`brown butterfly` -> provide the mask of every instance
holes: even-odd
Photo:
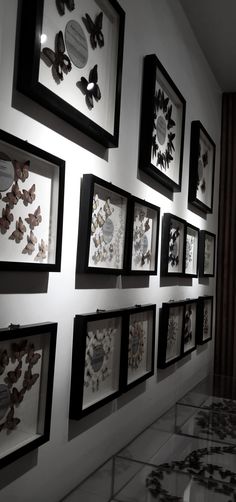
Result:
[[[11,388],[13,384],[17,382],[21,376],[22,372],[21,370],[22,366],[22,364],[21,360],[15,369],[16,370],[10,371],[7,374],[7,375],[4,380],[8,386],[10,388]]]
[[[40,354],[35,352],[35,349],[34,344],[31,344],[29,347],[27,356],[26,357],[26,363],[29,363],[30,367],[31,367],[36,364],[41,357],[41,355]]]
[[[24,189],[23,189],[22,193],[22,197],[24,205],[27,206],[32,203],[35,199],[36,195],[35,194],[35,185],[34,183],[28,191]]]
[[[14,407],[13,405],[10,409],[10,410],[7,415],[6,420],[4,423],[0,425],[0,431],[3,429],[7,429],[7,433],[9,433],[16,428],[16,426],[20,423],[20,419],[15,417],[14,416]]]
[[[11,394],[11,401],[13,405],[18,406],[22,401],[24,397],[26,391],[23,387],[19,392],[18,389],[15,387],[13,387]]]
[[[13,209],[14,205],[16,205],[21,198],[22,195],[18,185],[17,181],[12,185],[11,192],[8,192],[6,195],[2,200],[8,204],[11,209]]]
[[[0,230],[2,234],[7,233],[5,232],[9,229],[10,225],[14,218],[13,214],[10,211],[10,206],[7,204],[5,208],[2,209],[2,217],[0,217]]]
[[[15,171],[15,179],[16,181],[20,180],[23,182],[27,179],[29,175],[29,171],[30,161],[20,162],[16,160],[13,160],[13,163]]]
[[[18,218],[20,219],[16,221],[16,229],[9,237],[9,239],[14,240],[15,240],[16,243],[18,243],[23,239],[24,235],[25,231],[26,233],[26,228],[21,217]]]
[[[24,340],[19,343],[13,343],[11,347],[12,351],[11,360],[13,364],[16,360],[21,361],[22,357],[27,353],[27,340]]]
[[[0,374],[1,376],[4,372],[6,367],[9,363],[9,357],[7,351],[8,350],[2,350],[0,354]]]
[[[40,206],[38,206],[38,207],[33,214],[31,213],[28,214],[28,218],[25,218],[25,220],[29,225],[31,230],[34,230],[34,227],[40,225],[38,224],[42,221],[41,210]]]
[[[32,387],[36,382],[39,377],[39,375],[38,373],[32,374],[31,369],[30,367],[29,369],[25,371],[23,383],[23,388],[26,390],[30,390]]]
[[[30,233],[30,235],[27,235],[27,244],[23,250],[22,253],[25,254],[32,255],[32,254],[35,250],[35,245],[37,242],[37,238],[31,230]]]
[[[43,239],[41,239],[41,244],[38,244],[39,250],[37,254],[34,259],[36,261],[42,261],[46,258],[48,247],[46,243],[45,243]]]

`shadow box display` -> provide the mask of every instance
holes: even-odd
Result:
[[[156,305],[151,305],[137,306],[124,312],[124,350],[122,350],[123,385],[122,386],[123,390],[125,391],[144,381],[154,374],[154,355],[155,333]]]
[[[0,130],[0,270],[21,270],[60,271],[64,189],[64,176],[65,162],[58,158],[12,135]]]
[[[215,248],[216,236],[212,233],[204,230],[200,231],[199,255],[199,277],[213,277],[215,272]]]
[[[184,275],[185,271],[185,220],[182,219],[174,215],[166,212],[163,216],[162,229],[162,238],[161,261],[161,274],[164,276],[180,276]]]
[[[191,204],[206,213],[212,213],[213,209],[214,175],[215,167],[215,151],[216,149],[215,144],[204,127],[203,126],[200,121],[193,121],[191,125],[190,161],[189,184],[189,190],[188,199]]]
[[[61,0],[22,0],[20,15],[20,29],[17,85],[17,89],[106,147],[118,147],[123,49],[125,13],[116,0],[73,0],[69,1]]]
[[[187,355],[196,349],[197,341],[197,306],[198,300],[196,299],[185,300],[184,311],[184,322],[183,326],[182,347],[182,352],[183,356]]]
[[[184,319],[185,305],[185,301],[180,301],[178,302],[168,302],[162,304],[162,308],[160,312],[159,332],[158,351],[158,367],[163,369],[169,366],[177,361],[181,358],[182,352],[182,339]]]
[[[106,311],[76,316],[74,322],[73,352],[72,357],[71,391],[70,402],[70,419],[79,419],[83,416],[95,410],[118,396],[120,392],[120,363],[121,349],[122,327],[122,311]]]
[[[152,275],[157,273],[157,264],[158,248],[159,230],[160,208],[135,197],[131,197],[130,205],[129,226],[129,244],[127,247],[127,271],[128,273],[137,275],[142,274]]]
[[[54,366],[57,327],[57,323],[45,323],[18,327],[16,326],[0,330],[0,466],[3,467],[13,461],[48,441],[50,433],[51,410],[53,386]]]
[[[80,213],[77,264],[77,272],[110,273],[120,274],[124,269],[125,254],[127,210],[128,204],[129,194],[123,190],[91,174],[87,174],[83,176],[81,190]]]
[[[198,257],[199,235],[199,229],[192,225],[186,222],[185,245],[185,275],[189,277],[197,277],[198,273]]]
[[[139,168],[144,171],[150,176],[173,192],[174,191],[181,191],[184,135],[186,102],[179,90],[155,54],[145,56],[144,62],[141,119],[139,157]]]
[[[212,333],[213,311],[213,296],[203,296],[198,298],[198,302],[197,323],[197,343],[201,345],[207,342],[212,339]]]

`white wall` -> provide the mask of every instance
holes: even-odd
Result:
[[[161,213],[170,212],[184,218],[200,228],[217,233],[217,221],[221,100],[221,92],[199,48],[181,8],[176,0],[119,0],[126,13],[126,21],[119,148],[109,150],[105,159],[80,146],[77,132],[65,123],[40,109],[33,103],[23,111],[17,110],[17,99],[12,106],[14,54],[17,0],[0,0],[0,128],[32,143],[43,149],[64,159],[66,163],[64,221],[62,249],[62,264],[60,273],[41,274],[0,273],[0,327],[6,327],[10,322],[25,324],[47,321],[58,321],[58,333],[50,442],[38,449],[38,457],[32,454],[2,470],[0,478],[0,502],[56,502],[95,468],[152,421],[205,373],[211,363],[213,350],[212,342],[195,352],[173,368],[165,371],[159,371],[146,383],[80,422],[71,424],[68,419],[73,321],[74,315],[79,313],[132,305],[136,303],[156,303],[158,311],[163,301],[215,293],[215,280],[181,282],[181,286],[173,285],[160,286],[160,272],[148,281],[140,279],[125,280],[117,279],[107,282],[101,278],[96,286],[90,277],[87,288],[80,289],[79,278],[76,285],[75,269],[79,212],[79,190],[81,177],[85,173],[93,173],[161,207]],[[173,195],[173,201],[156,191],[140,180],[137,171],[142,69],[143,55],[155,52],[187,101],[182,191]],[[191,120],[200,119],[217,145],[214,203],[214,213],[205,219],[187,209],[190,129]],[[158,319],[157,315],[156,347],[158,339]]]

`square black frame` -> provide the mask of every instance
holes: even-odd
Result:
[[[213,213],[213,207],[214,185],[215,161],[215,155],[216,147],[214,142],[200,121],[192,121],[191,128],[190,153],[189,176],[189,184],[188,199],[189,203],[196,207],[205,213]],[[207,182],[203,171],[209,166],[209,171],[207,171]],[[209,186],[208,197],[204,196],[207,186]],[[202,152],[201,142],[205,144],[205,151]]]
[[[65,161],[7,132],[0,130],[0,185],[6,174],[10,180],[10,184],[7,189],[3,191],[0,186],[0,243],[2,238],[14,245],[16,250],[21,246],[20,254],[22,261],[17,261],[17,252],[15,260],[1,260],[1,245],[0,249],[0,270],[12,270],[56,272],[60,271],[61,265],[61,252],[63,220]],[[48,215],[41,214],[41,204],[37,197],[37,186],[35,180],[36,174],[40,178],[49,179],[48,186],[41,189],[42,201],[46,199],[48,193]],[[37,235],[45,221],[45,215],[48,221],[48,239],[44,242],[41,235]],[[17,220],[14,214],[21,205],[21,212]],[[53,255],[52,262],[43,263],[44,259],[50,259],[51,254]],[[9,253],[13,253],[11,248],[6,256],[11,256]],[[17,227],[18,224],[22,225],[18,231]],[[23,261],[22,255],[28,258]],[[53,177],[50,185],[50,175]],[[36,247],[38,246],[38,258]]]
[[[183,323],[182,344],[182,350],[181,348],[182,356],[184,357],[192,352],[196,350],[197,344],[197,327],[198,305],[198,299],[194,298],[196,299],[191,299],[185,300],[184,305],[184,319]],[[195,314],[191,308],[194,304]],[[193,337],[193,341],[194,340],[192,344],[189,343]],[[192,314],[193,318],[191,319]]]
[[[77,259],[77,272],[82,273],[89,272],[96,273],[119,274],[123,273],[125,269],[125,250],[127,238],[127,214],[130,194],[112,184],[107,182],[96,176],[89,174],[85,174],[82,180],[81,189],[80,210]],[[112,229],[115,227],[110,219],[115,210],[112,212],[114,208],[113,199],[125,204],[122,217],[122,207],[120,207],[120,219],[119,228],[116,234],[116,242],[118,242],[117,256],[119,257],[120,247],[122,251],[123,259],[120,259],[120,266],[114,267],[104,266],[105,260],[102,255],[100,256],[100,248],[102,249],[102,253],[106,253],[107,261],[109,265],[110,256],[110,252],[114,252],[113,235],[111,240]],[[100,201],[95,189],[97,187],[108,196],[104,202]],[[101,266],[96,266],[96,259],[99,259]],[[119,245],[119,240],[123,236],[123,244]],[[94,265],[89,264],[89,260],[94,260]],[[97,222],[99,218],[100,223]]]
[[[77,420],[85,416],[118,397],[121,392],[121,357],[123,324],[123,315],[122,310],[113,310],[109,311],[98,311],[95,313],[76,315],[74,319],[74,327],[71,376],[70,410],[69,415],[71,419]],[[110,376],[106,371],[105,365],[107,358],[112,353],[106,341],[107,354],[104,349],[103,339],[106,335],[106,330],[99,331],[99,327],[109,321],[120,320],[120,338],[118,341],[119,352],[116,358],[116,368],[111,367],[118,372],[116,379],[116,388],[106,395],[93,401],[90,405],[83,402],[86,398],[85,393],[85,388],[88,388],[91,382],[93,390],[93,394],[99,390],[99,383],[106,379],[106,374]],[[96,334],[89,335],[88,330],[88,325],[97,323]],[[88,381],[85,380],[85,370]],[[99,374],[101,369],[102,375]],[[93,385],[97,386],[94,389]]]
[[[186,247],[185,244],[186,222],[181,218],[170,213],[166,213],[163,215],[162,228],[162,234],[161,257],[161,276],[185,276],[185,251]],[[173,232],[171,232],[172,227],[173,223],[179,223],[179,225],[182,230],[182,235],[178,234],[179,230],[178,226],[173,227]],[[180,252],[180,261],[178,256],[175,255],[175,248],[179,246]],[[171,273],[169,264],[174,267],[179,265],[179,270],[172,271]],[[179,235],[181,239],[179,241]]]
[[[162,308],[160,309],[159,328],[158,350],[157,367],[163,369],[167,368],[182,358],[182,349],[183,329],[184,317],[185,301],[171,301],[162,303]],[[178,332],[177,335],[176,348],[179,350],[176,350],[176,355],[167,360],[168,340],[168,330],[171,330],[173,336],[175,336],[176,323],[173,318],[170,326],[169,322],[172,314],[171,311],[176,309],[176,311],[180,310],[179,317],[180,326],[177,325]]]
[[[51,415],[55,357],[57,331],[57,323],[46,323],[21,326],[15,325],[11,325],[7,328],[0,329],[0,346],[5,343],[10,345],[11,349],[1,350],[1,379],[3,378],[9,363],[11,364],[11,371],[7,372],[5,381],[7,385],[1,383],[1,413],[5,404],[7,407],[7,391],[3,387],[9,387],[10,399],[10,413],[7,409],[5,416],[6,420],[3,422],[4,416],[1,417],[1,422],[5,423],[0,432],[1,435],[10,428],[12,436],[17,429],[20,422],[16,422],[17,418],[24,400],[25,392],[29,395],[32,387],[39,377],[35,377],[38,360],[41,359],[41,371],[40,377],[41,395],[38,401],[38,431],[34,438],[32,433],[32,439],[29,438],[27,443],[25,436],[21,446],[16,443],[16,449],[5,455],[0,458],[0,468],[4,467],[24,455],[44,444],[50,440]],[[43,338],[46,345],[46,356],[39,358],[38,348],[34,346],[35,340],[40,337],[43,346]],[[23,374],[22,367],[27,366],[27,370]],[[22,385],[21,390],[17,389],[21,383]],[[10,350],[11,352],[6,355],[7,350]]]
[[[209,295],[205,295],[198,298],[198,302],[197,323],[197,344],[202,345],[206,343],[212,339],[213,325],[213,296]],[[209,304],[210,312],[210,317],[206,310],[206,304]],[[209,331],[209,334],[206,333]],[[209,325],[210,322],[210,327]]]
[[[61,118],[106,147],[117,147],[119,138],[119,125],[121,94],[122,68],[123,56],[125,13],[116,0],[105,0],[108,10],[112,9],[118,18],[117,36],[116,53],[112,56],[117,58],[116,66],[116,75],[114,87],[113,108],[114,112],[112,132],[103,127],[97,122],[78,109],[78,104],[71,103],[52,90],[45,84],[40,82],[39,75],[40,66],[41,48],[40,36],[42,32],[44,13],[44,3],[47,0],[21,0],[20,7],[20,15],[18,67],[16,85],[17,83],[17,90],[34,100]],[[71,14],[66,8],[64,13],[58,14],[55,4],[55,12],[53,20],[57,19],[57,25],[58,33],[55,33],[55,51],[61,52],[64,47],[63,54],[67,48],[63,38],[63,33],[61,24],[63,15],[67,20],[67,15],[73,18],[73,11]],[[81,11],[81,17],[80,32],[82,29],[84,39],[89,38],[89,32],[85,31],[83,21],[89,14]],[[77,77],[87,78],[89,83],[93,77],[97,85],[96,79],[91,73],[93,68],[90,66],[85,72]],[[67,60],[62,62],[68,67],[72,65],[66,53]],[[103,47],[101,39],[103,35],[96,35],[100,39],[99,50]],[[96,21],[101,21],[97,14]],[[60,66],[58,71],[64,72]],[[62,36],[62,40],[59,39],[59,33]],[[73,66],[73,70],[77,70],[76,66]],[[51,47],[49,47],[49,51],[53,52]],[[103,45],[106,47],[106,40]],[[97,43],[96,38],[95,34],[95,43]],[[90,36],[90,44],[92,44]]]
[[[184,273],[186,277],[197,277],[198,275],[199,259],[199,242],[200,238],[199,229],[193,225],[187,222],[186,221],[185,242],[185,264]],[[187,270],[187,262],[188,256],[191,252],[191,249],[189,249],[188,241],[187,241],[189,233],[192,232],[197,238],[197,245],[194,241],[194,250],[193,248],[192,252],[194,255],[195,267],[195,271],[189,272],[185,271]],[[189,228],[190,232],[188,230]]]
[[[186,101],[173,81],[155,54],[151,54],[144,57],[143,83],[142,94],[141,121],[139,148],[139,168],[171,191],[180,191],[182,182],[182,168],[184,137],[185,119]],[[174,162],[173,169],[177,170],[177,175],[168,176],[167,172],[172,162]],[[160,87],[157,93],[157,85]],[[154,164],[153,158],[157,159]]]
[[[199,276],[202,277],[214,277],[215,273],[215,260],[216,248],[215,250],[216,244],[216,236],[215,234],[205,230],[201,230],[200,232],[199,247]],[[207,240],[212,242],[212,248],[214,249],[207,250],[206,248],[207,244]],[[208,261],[212,262],[211,263],[210,270],[206,271],[206,266]]]
[[[126,257],[126,273],[134,275],[156,275],[157,271],[158,248],[159,238],[160,212],[160,208],[146,201],[133,196],[131,196],[130,199],[128,213]],[[138,247],[136,256],[138,265],[135,267],[133,258],[135,247],[135,240]],[[140,212],[139,217],[135,216],[135,208],[140,207]],[[150,268],[145,267],[150,261]],[[152,220],[151,229],[149,224],[151,219]],[[149,236],[149,229],[151,233]]]
[[[155,342],[156,320],[156,304],[149,304],[147,305],[136,305],[135,307],[124,310],[124,327],[121,365],[122,371],[122,391],[125,392],[149,378],[154,374],[154,360]],[[132,335],[130,328],[131,316],[139,318],[146,313],[151,316],[150,321],[152,325],[147,327],[148,331],[145,336],[142,326],[132,326]],[[146,363],[146,367],[140,375],[129,380],[129,366],[133,370],[138,369],[140,362],[143,363],[143,355],[145,355]],[[139,323],[143,320],[133,321]],[[146,347],[145,344],[145,337],[146,339]],[[134,350],[132,351],[133,346],[134,346]]]

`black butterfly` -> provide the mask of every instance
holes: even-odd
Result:
[[[74,9],[75,7],[74,0],[56,0],[56,5],[58,12],[61,16],[65,14],[65,5],[66,5],[69,11],[75,10]]]
[[[98,43],[99,47],[103,47],[104,45],[104,37],[102,32],[102,28],[103,14],[101,11],[96,17],[94,23],[92,20],[90,16],[86,12],[85,17],[81,17],[85,25],[87,30],[90,35],[90,40],[91,46],[94,50],[97,46]]]
[[[167,112],[165,116],[167,120],[167,128],[168,130],[175,126],[175,122],[172,118],[171,116],[172,114],[172,106],[171,104],[168,108]]]
[[[63,76],[63,71],[66,75],[72,68],[71,63],[69,58],[65,53],[65,47],[63,35],[62,31],[59,31],[55,37],[55,52],[51,49],[47,47],[43,48],[42,53],[44,62],[50,67],[52,66],[52,72],[54,79],[58,82],[62,81],[64,77]]]
[[[94,105],[93,101],[93,97],[98,102],[101,98],[101,92],[97,82],[98,82],[98,80],[97,63],[91,70],[89,74],[89,82],[85,77],[81,77],[81,80],[77,82],[77,86],[85,96],[86,103],[89,109],[92,109]]]
[[[0,425],[0,432],[3,428],[7,430],[7,433],[9,433],[16,428],[16,426],[20,423],[20,419],[15,417],[14,416],[14,407],[13,405],[10,409],[10,410],[7,415],[6,420],[4,423]]]

